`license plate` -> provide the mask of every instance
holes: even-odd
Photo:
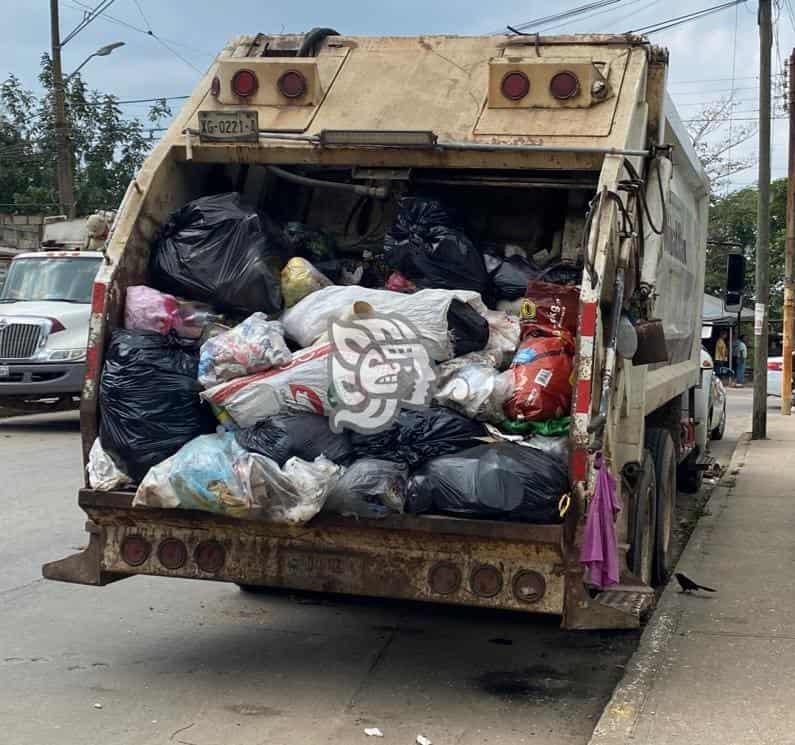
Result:
[[[0,378],[6,378],[10,376],[10,367],[7,365],[0,365]]]
[[[258,142],[258,112],[245,110],[217,112],[213,111],[199,112],[199,141],[245,141]]]

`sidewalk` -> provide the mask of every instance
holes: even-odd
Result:
[[[795,745],[795,477],[795,416],[786,419],[772,410],[768,412],[768,441],[741,440],[722,483],[714,492],[676,569],[700,583],[718,589],[717,593],[680,594],[675,580],[667,587],[622,680],[605,709],[589,745],[747,745]]]

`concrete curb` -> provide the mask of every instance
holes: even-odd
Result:
[[[625,673],[602,712],[589,741],[589,745],[625,745],[633,741],[636,727],[665,658],[668,645],[679,624],[681,610],[674,582],[667,585],[648,624],[641,637],[638,648],[629,661]],[[729,464],[721,480],[712,490],[704,508],[712,504],[714,496],[720,491],[731,489],[738,470],[744,465],[751,435],[747,433],[739,437]],[[711,534],[712,528],[709,521],[702,518],[698,522],[677,564],[677,568],[687,561],[688,555],[698,550],[702,542]]]

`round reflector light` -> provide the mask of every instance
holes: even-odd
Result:
[[[210,91],[212,96],[218,97],[220,93],[220,88],[221,86],[220,79],[215,75],[211,82],[211,87]]]
[[[437,563],[430,569],[428,579],[432,591],[439,594],[446,595],[456,592],[461,586],[462,577],[460,569],[454,563],[442,561]]]
[[[246,98],[255,94],[258,88],[258,79],[253,71],[246,69],[236,71],[232,78],[231,85],[233,93],[240,97]]]
[[[173,570],[178,569],[184,565],[187,559],[187,549],[182,541],[174,538],[168,538],[160,543],[158,547],[157,555],[160,562],[166,569]]]
[[[225,550],[223,546],[216,541],[206,541],[199,544],[195,549],[194,558],[199,568],[204,572],[213,574],[219,571],[225,563]]]
[[[140,535],[129,535],[123,541],[121,547],[121,557],[129,566],[140,566],[147,560],[151,552],[151,546],[149,542]]]
[[[505,74],[502,79],[500,88],[503,96],[511,100],[517,101],[523,98],[529,93],[530,87],[530,81],[526,74],[520,71],[512,71]]]
[[[491,598],[498,594],[502,589],[503,581],[501,572],[494,565],[483,564],[476,568],[470,575],[470,586],[473,593],[477,596],[483,598]]]
[[[546,583],[544,577],[540,573],[529,570],[523,570],[516,574],[513,581],[513,592],[515,597],[521,602],[534,603],[539,601],[543,598],[546,588]]]
[[[579,81],[576,75],[569,71],[563,71],[556,74],[551,78],[549,87],[551,95],[558,100],[565,100],[574,97],[579,93],[580,87]]]
[[[288,98],[298,98],[304,95],[307,89],[307,81],[304,75],[300,72],[296,70],[288,70],[281,75],[277,82],[277,87],[281,94]]]

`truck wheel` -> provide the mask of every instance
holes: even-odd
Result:
[[[639,479],[634,501],[634,507],[630,529],[632,544],[627,556],[629,567],[632,573],[645,584],[651,586],[654,555],[655,514],[656,484],[654,466],[652,458],[648,451],[644,451],[641,474]]]
[[[672,541],[677,491],[677,466],[676,449],[669,431],[665,429],[649,429],[646,435],[646,445],[653,459],[656,485],[656,510],[653,573],[654,585],[662,585],[668,580],[672,567]]]

